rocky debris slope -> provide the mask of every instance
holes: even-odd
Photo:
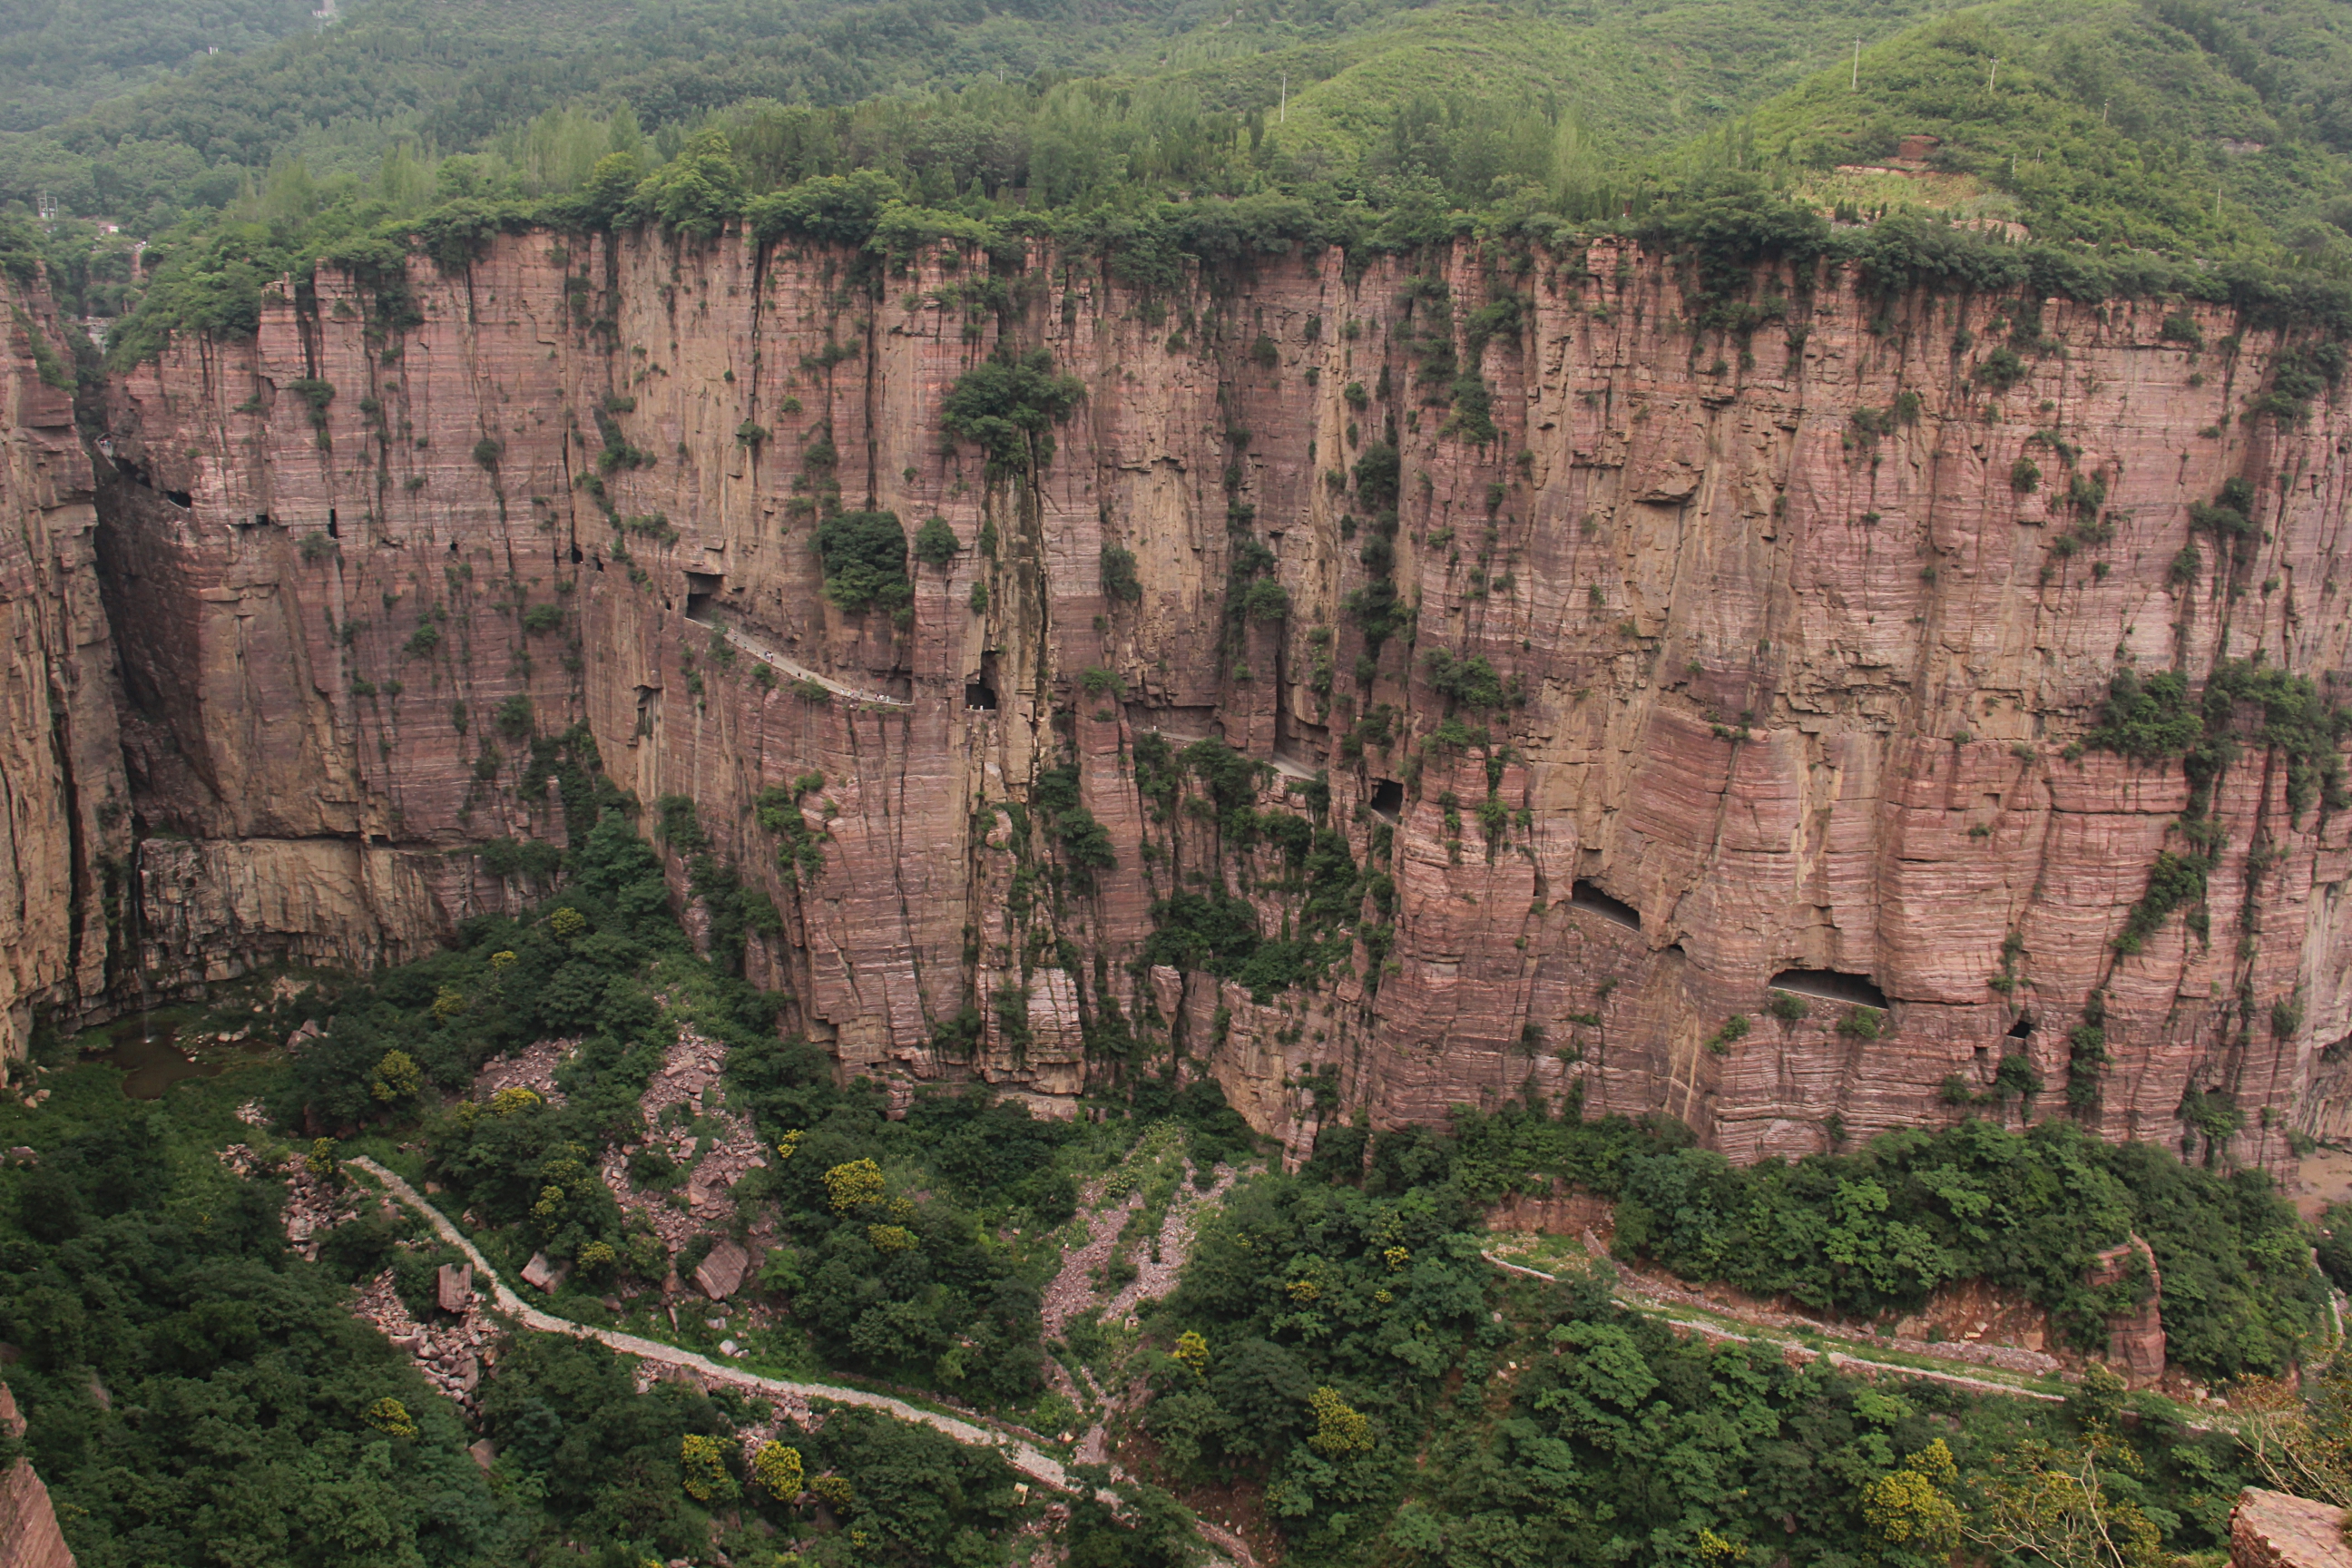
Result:
[[[1136,1326],[1136,1309],[1172,1289],[1188,1258],[1200,1217],[1221,1201],[1239,1173],[1231,1166],[1219,1164],[1206,1191],[1193,1185],[1195,1171],[1189,1158],[1177,1156],[1181,1173],[1156,1232],[1129,1238],[1126,1229],[1146,1209],[1147,1191],[1138,1176],[1151,1166],[1154,1140],[1146,1139],[1119,1167],[1086,1185],[1079,1195],[1082,1241],[1065,1247],[1060,1267],[1041,1295],[1041,1334],[1048,1342],[1059,1338],[1074,1317],[1099,1308],[1100,1321]],[[1076,1440],[1080,1463],[1112,1463],[1108,1423],[1116,1415],[1139,1408],[1145,1391],[1139,1384],[1107,1393],[1087,1366],[1051,1353],[1045,1363],[1048,1384],[1087,1415]],[[1106,1297],[1098,1282],[1114,1259],[1130,1265],[1133,1275]]]
[[[352,1314],[383,1331],[395,1348],[409,1355],[434,1388],[472,1410],[484,1363],[492,1359],[499,1330],[484,1312],[484,1302],[473,1288],[471,1265],[444,1267],[436,1281],[437,1313],[429,1323],[419,1323],[398,1294],[389,1268],[356,1292]],[[288,1184],[289,1198],[281,1215],[286,1236],[298,1255],[317,1262],[324,1233],[356,1217],[366,1192],[314,1172],[300,1155],[271,1161],[242,1142],[220,1150],[221,1163],[241,1177],[278,1177]],[[263,1115],[257,1104],[239,1108],[241,1121]],[[376,1198],[387,1215],[393,1211],[389,1199]]]
[[[302,1156],[289,1156],[272,1161],[242,1142],[226,1145],[217,1155],[224,1165],[242,1178],[281,1178],[288,1186],[288,1200],[280,1215],[285,1233],[293,1249],[307,1260],[315,1262],[320,1256],[321,1235],[352,1218],[358,1211],[358,1195],[339,1182],[312,1171]]]
[[[470,1265],[445,1267],[436,1305],[454,1317],[436,1316],[430,1323],[418,1323],[394,1289],[393,1272],[388,1268],[356,1293],[353,1314],[380,1330],[395,1348],[406,1352],[433,1387],[470,1413],[477,1407],[477,1392],[488,1364],[495,1360],[500,1328],[485,1314],[480,1295],[471,1288]],[[461,1266],[467,1278],[458,1286],[453,1278]]]
[[[1194,1185],[1192,1167],[1187,1163],[1184,1180],[1154,1237],[1139,1241],[1129,1257],[1137,1273],[1104,1303],[1103,1317],[1107,1321],[1122,1321],[1129,1327],[1136,1326],[1135,1310],[1143,1303],[1164,1296],[1173,1289],[1189,1258],[1198,1224],[1205,1213],[1219,1205],[1238,1174],[1233,1167],[1220,1163],[1212,1173],[1212,1184],[1204,1192]]]
[[[1708,329],[1697,273],[1613,243],[1501,258],[1470,243],[1420,258],[1274,257],[1173,299],[1142,299],[1091,266],[1034,255],[1017,307],[973,315],[961,293],[987,258],[930,246],[877,296],[837,288],[847,256],[719,239],[501,235],[455,273],[414,261],[402,296],[420,324],[387,321],[383,289],[333,270],[268,304],[251,343],[181,342],[112,384],[100,551],[124,678],[123,741],[145,840],[131,881],[141,963],[174,984],[274,954],[397,958],[529,889],[453,848],[570,831],[548,777],[488,718],[585,730],[622,788],[694,800],[712,845],[782,915],[748,939],[747,969],[842,1066],[895,1086],[967,1073],[1049,1096],[1084,1086],[1090,1029],[1191,1050],[1255,1125],[1304,1152],[1319,1078],[1383,1126],[1531,1092],[1606,1112],[1672,1111],[1733,1156],[1808,1153],[1892,1126],[1943,1123],[2021,1055],[2046,1086],[2033,1114],[2064,1113],[2073,1031],[2096,1011],[2109,1061],[2074,1110],[2105,1135],[2174,1140],[2191,1090],[2233,1097],[2236,1159],[2279,1165],[2290,1129],[2331,1126],[2352,1092],[2312,1063],[2352,1030],[2352,929],[2328,913],[2352,864],[2352,814],[2297,806],[2283,751],[2249,745],[2210,793],[2205,891],[2124,953],[2115,944],[2190,799],[2179,763],[2078,749],[2119,666],[2207,676],[2240,658],[2331,684],[2352,651],[2342,596],[2347,405],[2324,389],[2297,418],[2255,407],[2305,370],[2305,333],[2207,304],[1886,294],[1852,268],[1758,277],[1750,298],[1773,321],[1743,339]],[[1315,813],[1328,770],[1328,828],[1393,882],[1335,917],[1351,936],[1319,990],[1129,965],[1195,873],[1234,884],[1267,935],[1303,929],[1312,878],[1271,837],[1244,847],[1235,808]],[[999,346],[1045,349],[1088,390],[1047,464],[1008,475],[941,428],[945,392]],[[916,563],[902,611],[850,612],[824,595],[816,523],[832,506],[943,520],[961,546],[943,565]],[[1269,769],[1206,815],[1174,807],[1141,760],[1149,734],[1222,737]],[[1101,837],[1083,868],[1032,805],[1065,764]],[[800,668],[899,707],[795,688],[711,622]],[[2237,543],[2194,521],[2231,479],[2251,487]],[[798,833],[753,801],[815,776]],[[1826,999],[1769,1012],[1778,977]]]
[[[487,1062],[476,1076],[473,1097],[486,1103],[501,1089],[512,1088],[527,1089],[551,1106],[562,1106],[566,1099],[555,1081],[555,1071],[575,1055],[579,1042],[575,1039],[551,1039],[534,1044],[521,1051]]]
[[[1095,1279],[1119,1251],[1123,1230],[1130,1216],[1142,1211],[1144,1193],[1130,1186],[1122,1197],[1112,1198],[1107,1190],[1117,1173],[1087,1184],[1078,1194],[1085,1238],[1076,1247],[1066,1247],[1057,1271],[1041,1296],[1041,1325],[1045,1339],[1058,1338],[1070,1319],[1097,1304]]]
[[[698,1235],[727,1230],[737,1216],[731,1187],[751,1170],[767,1167],[769,1153],[746,1119],[719,1106],[706,1093],[719,1082],[725,1058],[724,1046],[683,1025],[640,1100],[641,1131],[635,1140],[614,1146],[602,1167],[603,1178],[625,1208],[644,1217],[674,1256]],[[631,1157],[650,1150],[677,1167],[677,1173],[656,1188],[639,1184],[630,1169]],[[742,1267],[733,1270],[739,1284]]]

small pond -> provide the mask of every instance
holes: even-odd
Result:
[[[177,1026],[151,1017],[136,1016],[120,1021],[100,1032],[108,1044],[104,1048],[84,1048],[84,1059],[107,1062],[124,1070],[123,1090],[128,1097],[139,1100],[157,1100],[170,1084],[187,1079],[216,1076],[226,1067],[225,1062],[197,1062],[176,1046]]]

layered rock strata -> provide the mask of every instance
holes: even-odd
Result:
[[[73,1568],[75,1560],[62,1535],[49,1494],[28,1458],[19,1455],[0,1475],[0,1561],[14,1568]],[[21,1439],[26,1425],[5,1384],[0,1384],[0,1433]]]
[[[2352,1568],[2352,1550],[2344,1540],[2347,1510],[2326,1503],[2263,1489],[2249,1488],[2242,1491],[2231,1518],[2231,1568]]]
[[[37,1009],[74,1018],[110,989],[110,919],[120,909],[131,836],[117,724],[110,628],[95,569],[91,470],[74,421],[72,361],[45,289],[0,277],[0,635],[8,653],[0,673],[0,1067],[26,1057]]]
[[[1959,1114],[2078,1115],[2105,1136],[2186,1139],[2185,1104],[2242,1160],[2281,1163],[2288,1128],[2334,1126],[2321,1050],[2352,1034],[2341,898],[2352,820],[2291,802],[2284,754],[2247,743],[2209,789],[2206,887],[2126,957],[2114,943],[2191,799],[2180,763],[2078,750],[2119,667],[2189,675],[2253,658],[2336,689],[2347,416],[2324,398],[2298,423],[2249,413],[2298,341],[2209,307],[1875,293],[1839,268],[1756,280],[1768,324],[1745,335],[1695,327],[1706,304],[1668,263],[1602,243],[1576,254],[1277,258],[1155,298],[1042,249],[1018,268],[937,247],[902,266],[842,251],[534,234],[498,237],[466,268],[286,288],[248,344],[183,340],[112,386],[100,543],[123,673],[122,745],[139,815],[137,964],[166,987],[279,956],[365,963],[421,952],[466,914],[531,894],[503,839],[563,839],[559,734],[643,803],[690,800],[709,848],[780,911],[745,961],[848,1072],[898,1084],[972,1074],[1047,1098],[1072,1095],[1129,1052],[1180,1047],[1297,1153],[1341,1110],[1393,1125],[1531,1092],[1599,1111],[1671,1111],[1736,1157],[1801,1153]],[[1376,880],[1341,921],[1359,939],[1317,985],[1220,981],[1153,936],[1179,895],[1233,889],[1269,939],[1308,929],[1317,876],[1196,778],[1170,796],[1153,748],[1213,735],[1263,763],[1251,806],[1316,818]],[[1043,349],[1086,390],[1045,460],[997,462],[943,426],[948,392],[998,349]],[[944,521],[960,547],[943,565],[912,561],[907,604],[851,612],[825,597],[817,531],[836,509]],[[2192,513],[2233,478],[2251,483],[2255,537],[2186,573]],[[1068,771],[1102,837],[1082,857],[1040,806],[1067,804]],[[2089,1015],[2111,1058],[2098,1074],[2068,1037]],[[1376,454],[1401,453],[1391,501]]]

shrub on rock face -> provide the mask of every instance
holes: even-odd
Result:
[[[1137,571],[1136,558],[1130,551],[1118,545],[1105,544],[1100,553],[1099,580],[1105,595],[1114,602],[1130,604],[1140,602],[1142,591]]]
[[[935,515],[926,521],[914,540],[914,552],[919,561],[935,567],[944,567],[951,562],[961,547],[951,527],[944,518]]]
[[[1977,380],[1995,392],[2004,391],[2026,378],[2029,369],[2017,354],[2008,348],[1998,348],[1986,356],[1976,368],[1974,374]]]
[[[1882,1035],[1885,1016],[1878,1009],[1864,1005],[1857,1005],[1850,1010],[1837,1024],[1838,1032],[1857,1039],[1874,1040]]]
[[[825,597],[845,611],[861,612],[872,606],[895,607],[909,602],[913,593],[906,574],[908,542],[897,513],[887,511],[844,512],[821,523],[814,542],[823,563]]]
[[[1055,447],[1051,426],[1068,417],[1085,393],[1084,384],[1075,376],[1055,374],[1050,352],[1041,348],[1024,355],[1003,355],[974,367],[956,383],[941,404],[941,426],[950,435],[983,447],[992,474],[1026,471],[1050,463]]]

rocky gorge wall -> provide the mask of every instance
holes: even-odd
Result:
[[[0,278],[6,316],[0,323],[0,636],[9,651],[0,679],[0,1067],[26,1057],[37,1008],[61,1006],[68,1015],[109,989],[110,929],[131,845],[120,746],[110,637],[95,565],[91,469],[74,423],[71,363],[45,291]]]
[[[768,899],[745,962],[844,1066],[898,1084],[975,1074],[1040,1097],[1073,1095],[1133,1038],[1204,1061],[1254,1122],[1301,1152],[1337,1107],[1392,1125],[1525,1093],[1580,1096],[1586,1112],[1670,1110],[1735,1157],[1804,1153],[1895,1125],[1940,1124],[2022,1053],[2046,1087],[2002,1114],[2064,1115],[2072,1028],[2103,1010],[2107,1067],[2074,1110],[2105,1135],[2179,1141],[2190,1089],[2235,1097],[2238,1158],[2280,1163],[2288,1127],[2337,1131],[2347,1103],[2323,1050],[2352,1036],[2341,900],[2352,821],[2290,803],[2278,749],[2246,745],[2209,793],[2220,847],[2203,893],[2126,957],[2112,945],[2192,800],[2181,764],[2078,749],[2118,668],[2208,673],[2250,657],[2336,687],[2349,627],[2336,599],[2348,419],[2325,400],[2299,425],[2242,416],[2293,343],[2203,308],[1870,294],[1843,271],[1759,282],[1789,313],[1745,339],[1688,328],[1700,304],[1668,264],[1601,244],[1579,256],[1289,257],[1153,299],[1041,250],[1017,269],[939,247],[898,272],[844,252],[536,234],[499,237],[469,267],[280,289],[249,344],[184,339],[110,387],[97,546],[120,670],[121,766],[140,832],[117,963],[164,992],[278,958],[367,963],[416,953],[467,914],[532,896],[509,840],[565,839],[555,737],[582,725],[611,778],[643,804],[688,799],[713,852]],[[1317,984],[1248,986],[1168,963],[1171,898],[1245,897],[1268,939],[1329,927],[1311,901],[1343,887],[1353,942]],[[1000,346],[1046,350],[1086,390],[1044,464],[1003,473],[942,426],[947,393]],[[826,600],[814,534],[835,506],[946,521],[961,548],[945,566],[909,563],[910,602],[852,614]],[[1169,772],[1152,736],[1179,746],[1213,734],[1262,763],[1254,804],[1335,831],[1363,883]],[[2181,581],[2190,509],[2250,479],[2260,536]],[[1090,852],[1047,820],[1075,793],[1103,833]],[[1356,466],[1391,436],[1401,455],[1393,502]],[[1805,1016],[1769,1011],[1769,983],[1804,970]],[[1491,397],[1492,440],[1464,412],[1471,379]],[[1381,582],[1403,608],[1375,647]],[[2016,384],[1985,365],[2023,344]]]

